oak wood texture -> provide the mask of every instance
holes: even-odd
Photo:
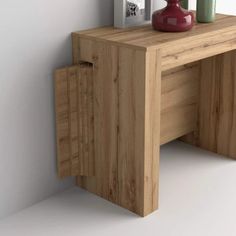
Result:
[[[129,28],[127,29],[118,29],[111,27],[98,28],[74,33],[73,38],[80,41],[80,52],[77,56],[80,60],[91,61],[91,58],[86,57],[87,53],[94,41],[104,42],[103,43],[147,51],[160,49],[162,52],[162,70],[166,70],[195,61],[229,51],[235,49],[236,49],[236,17],[223,15],[218,14],[216,20],[213,24],[198,24],[197,22],[191,31],[180,33],[166,33],[154,31],[150,25]],[[79,49],[76,46],[76,51]]]
[[[97,179],[92,181],[96,182],[95,189],[89,190],[118,203],[122,206],[140,214],[145,215],[157,208],[158,177],[156,171],[158,167],[158,156],[152,153],[159,153],[159,138],[161,144],[166,143],[194,130],[196,121],[196,109],[198,86],[199,63],[186,65],[164,72],[160,81],[161,71],[157,67],[160,56],[159,52],[151,53],[147,55],[142,51],[136,51],[111,47],[105,48],[103,47],[96,58],[101,58],[101,65],[98,59],[94,64],[94,78],[91,79],[91,66],[82,65],[69,67],[56,71],[56,89],[57,107],[66,109],[63,115],[67,117],[67,126],[64,128],[70,139],[64,139],[60,134],[63,123],[58,119],[58,140],[66,141],[69,150],[66,156],[68,160],[66,167],[64,162],[60,163],[59,168],[63,170],[67,167],[67,173],[60,176],[79,175],[88,175],[90,164],[89,152],[96,150],[96,178],[102,179],[100,184]],[[110,86],[102,81],[107,78],[99,69],[105,63],[115,71],[110,71],[112,78]],[[63,158],[65,149],[59,142],[59,158]],[[160,101],[155,111],[153,107],[153,101]],[[101,56],[110,53],[110,62]],[[143,78],[155,76],[160,79],[150,80]],[[111,123],[111,135],[107,136],[107,130]],[[136,171],[133,165],[140,155],[140,159],[136,166]],[[161,100],[158,94],[161,86]],[[160,112],[161,114],[161,126],[155,122],[160,122]],[[91,106],[96,100],[96,107]],[[95,134],[95,144],[93,133],[95,127]],[[107,181],[108,190],[104,187]],[[143,159],[143,155],[147,155],[147,159]],[[110,154],[104,158],[104,153]],[[148,191],[143,191],[145,186]],[[139,69],[143,66],[143,72]],[[88,113],[92,115],[88,119]],[[146,194],[141,196],[139,192]],[[88,137],[93,138],[90,142]],[[102,84],[100,88],[98,82]],[[151,92],[154,88],[156,92]],[[149,102],[144,104],[145,100]],[[90,118],[90,127],[88,124]],[[104,127],[100,124],[104,123]]]
[[[196,121],[196,109],[198,85],[199,63],[195,63],[183,66],[164,72],[161,80],[161,54],[159,50],[147,53],[141,50],[107,45],[100,42],[94,42],[86,53],[92,60],[94,67],[95,99],[96,103],[94,121],[95,133],[96,173],[95,177],[78,177],[78,185],[98,195],[122,206],[142,216],[147,215],[158,207],[158,181],[159,149],[160,145],[175,139],[194,130]],[[160,118],[162,118],[162,126],[160,127]]]
[[[158,171],[159,161],[160,117],[160,92],[161,82],[160,55],[158,51],[147,54],[141,50],[128,49],[110,45],[106,45],[100,42],[95,42],[92,49],[94,70],[94,100],[96,101],[94,117],[95,135],[95,154],[96,152],[95,165],[96,173],[95,177],[78,177],[78,184],[82,187],[98,195],[122,206],[142,216],[146,215],[157,209],[158,201]]]
[[[56,70],[55,75],[55,99],[56,115],[57,139],[58,174],[62,178],[68,176],[76,176],[80,175],[85,176],[89,176],[94,175],[94,125],[93,120],[94,116],[93,99],[93,75],[92,77],[93,70],[91,65],[87,64],[79,64],[81,65]]]
[[[189,133],[196,130],[197,116],[197,109],[199,94],[199,75],[200,63],[192,63],[182,66],[166,71],[162,73],[161,102],[161,116],[160,139],[160,144],[162,145],[180,137],[185,134]]]
[[[199,98],[198,121],[198,125],[195,132],[183,138],[184,142],[185,141],[216,153],[221,154],[236,159],[236,50],[202,60],[200,64],[200,83]]]
[[[72,33],[73,49],[73,63],[89,62],[93,65],[94,141],[94,176],[77,176],[77,184],[81,187],[142,216],[146,215],[154,211],[158,206],[159,149],[161,145],[185,135],[183,139],[193,144],[228,156],[235,157],[235,103],[235,82],[236,16],[217,15],[217,22],[210,24],[196,24],[192,31],[181,33],[166,33],[153,31],[150,25],[143,26],[126,29],[116,29],[109,27],[88,30]],[[70,144],[69,134],[63,129],[59,135],[63,138],[65,147]],[[62,152],[64,160],[68,160],[68,150],[66,147]],[[65,91],[61,99],[62,104],[68,102]],[[86,99],[78,109],[86,109],[88,103]],[[62,113],[67,114],[68,108],[63,105]],[[69,116],[65,115],[64,120],[67,128]],[[86,87],[87,80],[78,87]],[[82,152],[79,157],[86,155]],[[61,80],[62,88],[65,84]],[[71,173],[64,171],[67,175]]]

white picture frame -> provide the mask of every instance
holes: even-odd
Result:
[[[114,0],[114,27],[119,28],[124,28],[139,25],[145,24],[151,21],[152,14],[153,8],[153,0]]]

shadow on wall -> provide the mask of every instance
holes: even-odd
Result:
[[[40,201],[51,195],[74,185],[74,177],[61,181],[57,178],[56,169],[56,151],[54,104],[54,92],[53,75],[56,68],[72,65],[71,32],[79,30],[112,24],[113,20],[113,0],[71,0],[69,5],[65,0],[55,1],[56,5],[45,0],[42,1],[30,1],[25,5],[14,3],[10,1],[2,3],[0,10],[0,32],[3,36],[0,48],[2,59],[0,66],[1,82],[0,105],[1,109],[0,130],[0,138],[1,142],[0,155],[1,162],[0,169],[0,184],[1,188],[0,201],[0,218],[4,217]]]
[[[102,3],[102,5],[100,1],[96,1],[97,17],[98,21],[98,25],[102,26],[107,25],[113,25],[114,19],[114,0],[103,0]]]

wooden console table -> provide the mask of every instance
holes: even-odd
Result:
[[[111,27],[100,28],[73,33],[73,66],[57,70],[55,80],[57,127],[58,165],[60,177],[77,176],[77,184],[83,188],[142,216],[146,216],[158,208],[158,199],[159,153],[160,145],[167,143],[175,139],[180,138],[184,141],[200,147],[236,159],[236,16],[218,15],[215,23],[207,24],[196,24],[192,31],[181,33],[166,33],[153,31],[150,25],[124,29],[115,29]]]

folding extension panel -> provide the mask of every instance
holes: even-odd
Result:
[[[93,74],[92,64],[84,63],[78,65],[56,70],[55,75],[55,85],[56,117],[57,139],[58,174],[61,178],[69,176],[93,176],[95,171],[94,164],[94,124],[93,120],[94,118],[93,95]]]

